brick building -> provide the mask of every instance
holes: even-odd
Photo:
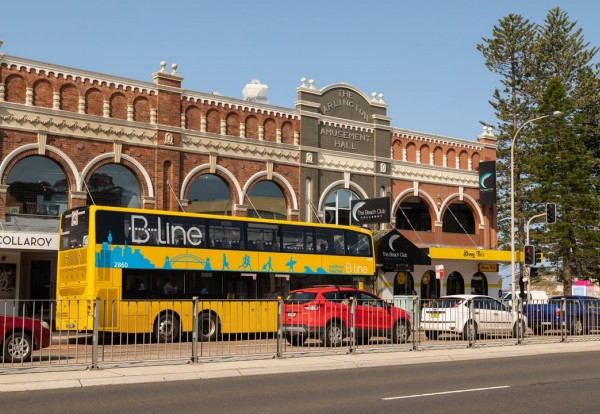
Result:
[[[0,269],[6,269],[8,281],[0,299],[45,299],[54,297],[58,217],[66,209],[91,203],[158,209],[195,211],[348,224],[351,200],[391,197],[391,222],[373,229],[382,234],[393,227],[417,247],[428,248],[432,264],[411,266],[401,269],[380,269],[374,280],[360,280],[386,297],[416,292],[426,297],[475,291],[493,294],[501,285],[497,264],[511,258],[496,249],[496,207],[479,204],[479,162],[495,160],[496,142],[489,129],[475,140],[464,140],[393,128],[381,93],[369,96],[349,84],[336,84],[317,89],[313,81],[300,80],[295,108],[276,107],[265,102],[267,87],[255,81],[245,87],[245,100],[186,90],[177,66],[162,63],[148,83],[0,54]],[[436,281],[435,266],[444,265],[446,278]]]

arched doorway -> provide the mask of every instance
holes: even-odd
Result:
[[[412,274],[409,272],[400,271],[396,275],[394,279],[394,295],[412,295],[414,288],[414,280]]]
[[[447,295],[464,294],[464,280],[462,276],[459,272],[453,271],[449,276],[447,282]]]
[[[421,278],[421,299],[434,299],[439,298],[440,286],[440,280],[436,279],[435,272],[431,270],[424,272]]]
[[[478,272],[473,275],[471,282],[471,293],[481,295],[488,295],[488,285],[486,276],[482,272]]]

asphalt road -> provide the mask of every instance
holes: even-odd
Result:
[[[600,352],[584,352],[416,365],[280,374],[173,382],[139,384],[0,394],[0,412],[42,413],[47,414],[71,412],[99,413],[142,412],[147,414],[158,413],[346,413],[496,413],[598,413],[600,404]]]

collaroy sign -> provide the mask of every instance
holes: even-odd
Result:
[[[425,250],[418,247],[411,242],[395,229],[392,230],[379,240],[376,246],[377,254],[377,263],[382,265],[386,268],[392,269],[399,266],[418,265],[431,265],[431,259]]]
[[[0,249],[40,250],[58,250],[58,234],[25,232],[0,232]]]
[[[390,223],[390,197],[384,197],[382,198],[359,200],[353,200],[351,203],[351,225],[357,225],[379,223]]]

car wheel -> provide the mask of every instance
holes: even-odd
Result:
[[[430,340],[437,340],[439,336],[439,332],[437,331],[425,331],[425,333],[426,337]]]
[[[289,343],[293,346],[301,346],[304,344],[305,340],[305,338],[301,335],[286,335],[286,338]]]
[[[158,342],[165,343],[171,343],[179,340],[180,332],[180,325],[179,318],[172,312],[165,312],[159,316],[155,324],[155,338]]]
[[[396,322],[393,328],[392,335],[392,343],[406,343],[410,335],[410,330],[408,324],[403,320],[401,320]]]
[[[344,336],[345,336],[343,327],[341,323],[336,321],[332,321],[334,322],[330,322],[326,329],[325,334],[324,342],[326,346],[337,347],[341,346],[343,341]]]
[[[211,341],[215,341],[218,339],[219,331],[219,323],[216,315],[209,313],[203,313],[199,315],[198,324],[199,340],[206,342]]]
[[[477,325],[474,320],[470,320],[464,326],[462,334],[463,340],[472,341],[476,339],[477,337]]]
[[[572,334],[577,336],[585,334],[584,333],[584,329],[582,321],[580,319],[576,319],[572,322],[571,326],[571,330]]]
[[[516,322],[513,328],[513,337],[516,338],[524,338],[527,327],[523,320],[521,320]]]
[[[18,363],[28,361],[31,357],[33,349],[33,343],[31,337],[27,334],[23,332],[13,332],[6,340],[4,346],[3,354],[5,362]]]

